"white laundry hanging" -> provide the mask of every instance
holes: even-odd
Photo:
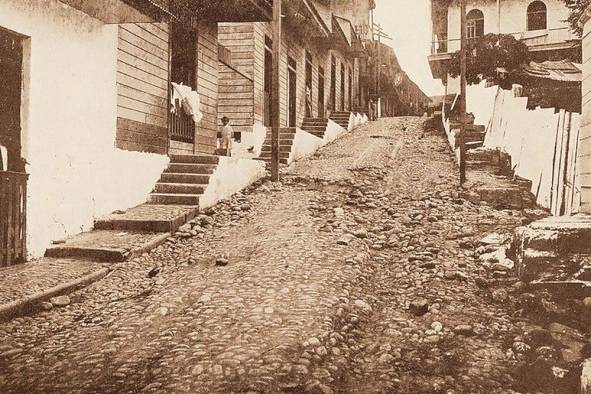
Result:
[[[177,113],[179,105],[187,115],[192,117],[194,122],[197,123],[203,118],[203,114],[200,110],[200,98],[197,92],[189,86],[172,82],[171,101],[171,112]]]

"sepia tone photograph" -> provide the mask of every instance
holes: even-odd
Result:
[[[0,394],[168,394],[591,394],[591,0],[0,0]]]

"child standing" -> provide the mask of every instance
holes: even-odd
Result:
[[[221,120],[222,124],[221,137],[218,133],[218,137],[220,140],[220,146],[221,154],[227,156],[231,156],[232,144],[232,138],[234,134],[233,128],[229,123],[229,118],[224,116]]]

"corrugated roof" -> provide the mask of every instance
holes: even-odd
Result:
[[[528,76],[568,82],[582,82],[582,73],[581,64],[571,62],[567,60],[561,60],[559,61],[546,61],[539,63],[531,61],[528,65],[522,66],[521,71]]]

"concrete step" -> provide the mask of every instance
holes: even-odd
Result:
[[[204,185],[199,185],[188,183],[169,183],[159,182],[155,184],[154,193],[162,193],[167,194],[171,193],[184,194],[203,194],[206,186]]]
[[[160,182],[167,183],[188,183],[200,185],[207,185],[209,182],[210,175],[206,175],[190,173],[166,173],[166,172],[161,175]]]
[[[174,233],[181,226],[195,217],[198,211],[198,207],[193,207],[170,205],[143,204],[127,210],[123,212],[119,212],[108,215],[97,220],[94,225],[94,230],[117,230],[153,232],[163,232]]]
[[[170,163],[168,167],[164,172],[171,173],[180,173],[203,174],[212,174],[216,167],[215,165],[205,164],[181,163]]]
[[[137,232],[122,232],[115,230],[96,230],[90,232],[82,233],[75,236],[58,245],[54,245],[48,248],[45,253],[45,257],[58,258],[72,258],[85,259],[103,262],[122,262],[147,251],[152,249],[165,241],[171,235],[167,233]]]
[[[180,205],[184,205],[199,206],[199,200],[201,195],[197,194],[188,194],[166,193],[151,193],[148,201],[152,204],[163,204]]]
[[[181,163],[204,164],[209,164],[213,165],[218,164],[219,160],[219,156],[209,155],[170,155],[171,163]]]

